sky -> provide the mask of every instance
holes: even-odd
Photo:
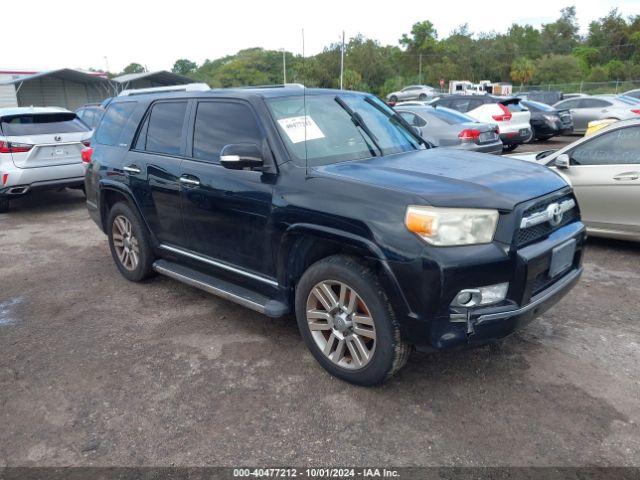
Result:
[[[383,44],[397,45],[402,34],[410,31],[412,24],[429,19],[436,27],[440,37],[446,36],[459,25],[467,23],[471,32],[494,31],[505,32],[512,23],[538,25],[556,20],[562,7],[575,5],[582,33],[586,33],[589,22],[606,14],[615,6],[624,15],[640,14],[640,0],[538,0],[534,2],[480,2],[476,0],[458,0],[454,2],[419,0],[404,0],[398,3],[355,0],[328,0],[318,1],[272,0],[208,1],[181,0],[177,2],[121,0],[68,0],[48,1],[21,0],[12,3],[8,18],[27,20],[2,22],[3,48],[0,57],[0,70],[47,70],[59,68],[97,68],[118,72],[131,62],[140,63],[151,71],[171,68],[177,58],[187,58],[198,63],[234,53],[241,49],[258,46],[268,49],[284,49],[296,53],[302,53],[302,28],[305,36],[305,54],[310,55],[320,52],[326,46],[339,40],[343,29],[347,38],[360,33]]]

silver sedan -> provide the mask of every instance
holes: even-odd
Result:
[[[586,132],[589,122],[596,120],[611,119],[620,120],[634,118],[640,116],[640,103],[634,103],[633,99],[629,100],[615,95],[597,95],[593,96],[574,98],[563,100],[553,105],[557,110],[569,110],[572,116],[574,124],[574,133],[582,133]]]
[[[590,235],[613,238],[640,241],[640,161],[640,119],[618,121],[588,137],[583,138],[557,151],[550,151],[534,154],[512,155],[512,157],[544,164],[555,170],[573,186],[582,214],[582,219],[586,226]]]
[[[396,107],[396,111],[410,124],[419,129],[423,138],[436,146],[463,149],[478,152],[498,154],[502,153],[503,145],[500,139],[497,125],[490,123],[482,123],[460,112],[444,107],[434,107],[425,105],[411,104],[407,105],[401,104]]]
[[[395,103],[400,101],[415,100],[426,100],[432,98],[438,94],[433,87],[425,85],[411,85],[413,86],[408,86],[399,91],[393,92],[387,95],[387,100],[392,103]]]

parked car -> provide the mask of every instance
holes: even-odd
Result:
[[[630,90],[626,92],[623,93],[623,95],[631,97],[638,99],[640,99],[640,89],[633,89],[635,90]]]
[[[92,130],[94,130],[99,122],[104,110],[98,103],[94,105],[86,105],[79,108],[75,111],[76,115]]]
[[[555,91],[537,90],[538,91],[519,92],[514,95],[517,97],[526,100],[538,102],[549,105],[553,105],[564,98],[563,93],[559,91]]]
[[[387,95],[387,100],[391,103],[396,103],[400,101],[411,100],[425,100],[429,98],[433,98],[437,93],[433,87],[425,85],[411,85],[413,86],[408,86],[399,91],[393,92]]]
[[[614,97],[605,97],[591,96],[588,97],[573,98],[556,103],[554,107],[559,110],[569,110],[573,119],[574,127],[574,133],[584,134],[588,127],[588,123],[594,120],[610,119],[619,120],[637,117],[640,113],[640,106],[635,107],[627,102],[621,100]]]
[[[55,107],[18,107],[0,109],[0,173],[1,177],[0,196],[0,212],[8,212],[11,198],[27,194],[32,191],[68,187],[83,188],[84,170],[81,158],[81,151],[88,143],[92,132],[75,114],[67,110]]]
[[[584,135],[585,136],[589,136],[609,125],[618,121],[613,119],[605,119],[603,120],[598,120],[592,121],[588,123],[588,127]]]
[[[510,334],[563,297],[580,277],[585,233],[572,191],[562,178],[541,165],[455,149],[432,149],[396,112],[374,96],[348,91],[284,87],[153,94],[114,98],[95,132],[85,181],[89,214],[107,236],[114,263],[126,279],[139,282],[157,272],[223,297],[275,318],[295,312],[301,335],[317,361],[331,374],[363,386],[381,382],[403,366],[412,348],[439,349],[478,344]]]
[[[466,114],[479,122],[494,123],[498,125],[501,139],[503,143],[503,150],[512,151],[519,145],[530,139],[533,135],[530,124],[530,113],[527,109],[520,106],[520,99],[516,97],[507,98],[488,95],[450,95],[450,96],[437,98],[430,103],[434,106],[451,108]]]
[[[548,151],[542,154],[527,155],[516,155],[512,157],[532,161],[546,165],[557,172],[572,185],[581,208],[582,217],[590,235],[595,236],[640,241],[640,144],[640,118],[616,122],[557,151]]]
[[[503,145],[500,139],[497,125],[493,123],[481,123],[466,115],[445,107],[415,106],[400,104],[396,110],[409,124],[419,129],[422,137],[437,147],[456,148],[478,152],[498,154],[502,152]]]
[[[530,122],[533,132],[533,138],[540,141],[545,141],[557,135],[567,135],[573,133],[573,121],[569,110],[559,110],[544,103],[522,99],[521,104],[527,108],[531,112]]]

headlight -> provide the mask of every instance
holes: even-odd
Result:
[[[433,245],[442,246],[467,245],[488,243],[492,241],[496,228],[499,215],[498,211],[487,209],[445,208],[422,206],[408,206],[405,218],[405,225],[410,231],[418,235],[427,242]]]

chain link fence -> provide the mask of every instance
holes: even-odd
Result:
[[[525,86],[513,85],[513,92],[544,91],[559,91],[566,94],[571,93],[598,94],[603,94],[608,93],[619,94],[631,90],[640,88],[640,80],[620,80],[618,81],[596,82],[580,82],[556,84],[524,85]]]

